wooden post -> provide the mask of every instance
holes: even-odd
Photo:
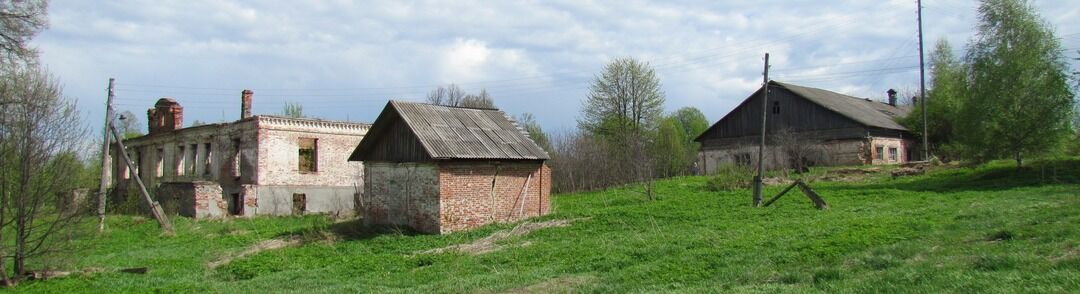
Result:
[[[99,232],[103,232],[105,225],[106,201],[106,197],[108,181],[106,174],[108,173],[109,165],[108,161],[110,148],[110,128],[112,121],[112,103],[114,96],[114,78],[109,78],[108,87],[105,120],[105,126],[103,130],[103,137],[102,152],[100,157],[101,161],[101,169],[98,193],[98,206],[97,211],[99,222]]]
[[[769,54],[766,52],[765,57],[763,95],[762,101],[761,132],[758,157],[757,174],[754,178],[753,197],[753,206],[757,207],[760,206],[762,200],[763,172],[763,157],[766,135],[766,130],[767,105],[769,82],[768,74],[769,66]]]
[[[797,180],[772,198],[766,202],[761,206],[765,207],[769,206],[796,186],[798,186],[806,196],[810,199],[817,209],[828,209],[828,207],[824,200],[805,183],[801,180]]]
[[[125,146],[123,145],[120,132],[110,123],[109,127],[114,137],[117,141],[120,153],[128,167],[129,172],[134,180],[135,180],[146,203],[150,206],[152,214],[159,223],[162,229],[168,234],[173,234],[174,232],[172,225],[167,218],[160,205],[151,198],[143,182],[136,171],[136,168],[133,162],[127,154]]]

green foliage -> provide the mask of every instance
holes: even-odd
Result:
[[[924,293],[1025,292],[1075,293],[1080,257],[1075,254],[1080,229],[1071,225],[1080,222],[1080,157],[1055,161],[1032,162],[1028,170],[1060,169],[1061,177],[1052,180],[1037,172],[1018,172],[1014,163],[997,161],[978,167],[933,170],[927,175],[862,182],[813,182],[813,188],[830,204],[831,210],[817,211],[801,196],[789,195],[767,208],[750,208],[748,189],[707,191],[708,177],[680,177],[655,183],[660,200],[646,201],[631,187],[553,196],[553,214],[531,220],[535,222],[558,219],[574,220],[570,226],[547,228],[497,242],[502,250],[476,255],[451,252],[421,253],[427,250],[474,242],[516,225],[500,224],[446,235],[370,234],[341,234],[357,222],[338,222],[325,216],[240,218],[223,221],[198,221],[176,218],[176,237],[161,236],[152,218],[110,216],[106,233],[85,243],[95,245],[66,270],[98,268],[101,272],[20,284],[20,293],[102,292],[513,292],[528,289],[550,292],[812,292],[845,293],[905,292]],[[304,240],[301,246],[259,252],[211,270],[206,263],[243,251],[265,240],[297,236]],[[147,275],[115,273],[120,268],[150,266]],[[784,186],[765,186],[765,195],[777,194]],[[545,288],[563,284],[570,288]]]
[[[684,129],[677,117],[672,116],[665,119],[661,122],[653,145],[651,154],[654,158],[655,164],[659,177],[669,177],[679,175],[685,175],[689,169],[691,157],[688,156],[690,147],[686,138]]]
[[[1049,27],[1025,0],[985,0],[978,6],[979,22],[974,43],[969,45],[966,61],[970,69],[970,82],[967,86],[967,95],[961,105],[956,127],[959,141],[965,146],[965,153],[975,160],[984,160],[1009,156],[1021,164],[1025,155],[1042,154],[1052,150],[1061,143],[1070,129],[1070,121],[1074,97],[1067,80],[1067,67],[1060,42]]]
[[[605,66],[602,72],[595,78],[590,87],[590,92],[582,107],[582,115],[578,122],[580,128],[591,134],[607,137],[636,137],[644,132],[650,132],[656,128],[663,116],[664,93],[660,89],[660,81],[652,67],[645,63],[632,58],[617,58]]]
[[[927,124],[930,131],[928,140],[931,146],[931,152],[940,158],[947,160],[957,159],[960,155],[961,148],[955,141],[956,132],[953,125],[959,114],[960,104],[965,96],[966,86],[966,69],[964,64],[953,55],[953,50],[946,39],[939,40],[930,56],[931,62],[931,81],[930,88],[927,93]],[[923,134],[922,111],[921,105],[913,105],[914,109],[910,114],[899,122],[917,134]]]
[[[532,140],[543,149],[550,154],[553,154],[553,149],[549,137],[542,129],[539,123],[535,119],[531,113],[523,113],[518,118],[518,123],[525,129]]]
[[[142,130],[143,124],[135,114],[130,111],[124,111],[119,113],[115,121],[117,130],[124,136],[124,139],[129,139],[143,136],[144,134]]]
[[[750,167],[732,164],[726,164],[717,167],[714,175],[708,177],[705,188],[710,191],[730,191],[749,188],[753,183],[754,171]]]
[[[702,134],[709,126],[709,122],[700,110],[691,106],[678,109],[673,115],[680,123],[688,140],[692,140]]]
[[[304,118],[303,110],[303,106],[299,103],[295,102],[286,101],[283,106],[283,109],[281,115],[286,117],[295,118]]]

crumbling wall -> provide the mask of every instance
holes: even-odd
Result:
[[[496,222],[511,222],[550,213],[550,169],[544,164],[537,162],[479,162],[459,161],[439,164],[439,188],[441,234],[477,227]]]
[[[227,216],[227,203],[223,196],[222,188],[217,183],[206,181],[196,181],[194,182],[174,182],[162,183],[154,190],[157,200],[167,214],[178,214],[182,216],[197,218],[217,218]]]
[[[842,139],[838,140],[831,140],[815,144],[814,150],[821,150],[820,158],[813,158],[816,164],[828,166],[833,165],[858,165],[870,163],[866,139]],[[721,147],[701,150],[698,155],[697,162],[698,168],[706,174],[715,174],[718,168],[725,165],[741,165],[756,167],[758,155],[758,145],[732,145]],[[782,146],[766,143],[764,166],[767,171],[785,167],[790,160],[789,156],[784,152]]]
[[[361,200],[364,225],[388,225],[409,227],[420,232],[435,233],[440,233],[440,197],[440,174],[438,166],[434,164],[409,163],[367,162],[365,166],[363,194]]]

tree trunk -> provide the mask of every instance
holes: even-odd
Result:
[[[1017,163],[1017,167],[1020,168],[1024,167],[1023,166],[1023,160],[1022,153],[1018,151],[1015,154],[1015,159]]]

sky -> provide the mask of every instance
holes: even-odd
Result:
[[[890,87],[909,97],[917,92],[919,82],[916,4],[915,0],[825,1],[464,1],[343,1],[118,0],[108,1],[53,0],[49,8],[50,26],[31,42],[40,49],[42,62],[62,83],[65,95],[77,100],[86,125],[95,131],[103,124],[107,81],[116,78],[116,110],[135,113],[145,129],[146,111],[160,97],[173,97],[184,107],[184,123],[233,121],[240,117],[240,94],[243,89],[254,89],[254,114],[279,114],[285,102],[300,103],[306,116],[324,119],[372,122],[389,99],[423,101],[427,93],[438,86],[454,83],[471,93],[486,88],[499,108],[514,116],[530,112],[548,132],[574,129],[590,83],[609,60],[629,56],[652,65],[662,85],[668,113],[687,106],[699,108],[711,123],[721,118],[762,84],[763,54],[770,53],[770,79],[825,89],[859,97],[883,99]],[[938,40],[947,39],[959,55],[973,36],[977,18],[975,1],[924,1],[923,12],[926,54]],[[1031,3],[1060,39],[1070,58],[1080,56],[1080,6],[1068,0],[1036,0]]]

